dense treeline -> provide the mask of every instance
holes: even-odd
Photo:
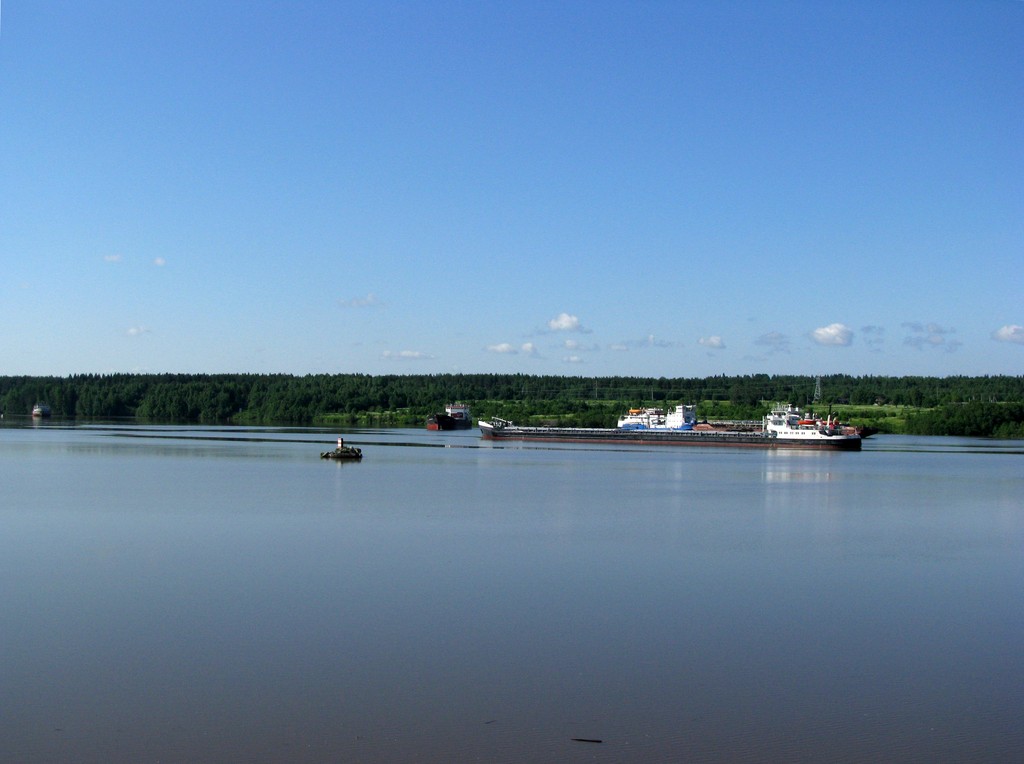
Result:
[[[974,403],[972,404],[950,404],[913,414],[907,421],[906,431],[913,434],[973,436],[1005,438],[1024,438],[1024,403]]]
[[[27,415],[35,401],[49,404],[55,417],[76,418],[132,417],[154,421],[254,424],[333,422],[350,423],[416,424],[452,399],[472,403],[476,416],[503,416],[521,421],[552,421],[609,426],[626,406],[699,403],[703,417],[758,418],[764,413],[765,402],[780,401],[809,404],[816,390],[815,377],[782,375],[719,376],[703,378],[582,377],[513,374],[371,375],[353,374],[300,376],[240,374],[214,375],[147,375],[115,374],[60,377],[0,377],[0,411],[8,416]],[[911,433],[1024,436],[1024,377],[897,377],[832,375],[820,377],[821,405],[867,409],[902,407],[915,409],[900,420]]]

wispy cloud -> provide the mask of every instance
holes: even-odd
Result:
[[[827,346],[837,346],[842,347],[849,346],[853,340],[853,330],[841,323],[834,323],[827,326],[818,328],[812,331],[810,336],[813,341],[820,345]]]
[[[118,254],[108,254],[103,257],[103,260],[108,263],[120,263],[123,259],[122,255]]]
[[[904,339],[904,344],[921,350],[927,348],[939,349],[948,352],[953,352],[961,346],[962,342],[949,338],[956,333],[956,329],[944,327],[934,323],[923,324],[916,322],[906,322],[901,325],[910,332]]]
[[[566,339],[563,344],[565,350],[573,352],[595,352],[600,350],[600,346],[596,344],[584,344],[575,339]]]
[[[584,327],[577,316],[563,312],[549,321],[547,325],[549,330],[554,331],[563,331],[589,333],[589,330]]]
[[[656,338],[654,334],[650,334],[646,337],[641,339],[626,340],[611,344],[609,348],[616,351],[627,351],[633,349],[658,348],[673,348],[681,345],[681,343]]]
[[[1024,344],[1024,326],[1016,325],[1006,325],[992,333],[992,338],[998,341],[1019,344]]]
[[[162,267],[166,265],[166,260],[162,257],[157,257],[152,260],[154,266],[158,267]]]
[[[563,358],[563,362],[571,364],[581,364],[585,362],[582,357],[578,355],[573,354]]]
[[[767,347],[771,353],[790,353],[790,339],[785,335],[776,331],[772,331],[758,337],[755,341],[756,345]]]
[[[434,357],[430,354],[419,351],[406,350],[396,351],[385,350],[382,354],[382,358],[392,360],[398,360],[403,361],[408,360],[412,361],[425,360],[432,360]]]
[[[338,303],[341,307],[348,308],[365,308],[377,306],[382,304],[374,293],[372,292],[363,297],[339,300]]]
[[[142,326],[136,326],[128,329],[125,333],[129,336],[139,336],[150,333],[152,332],[149,328]]]
[[[861,332],[864,336],[864,342],[870,348],[877,351],[885,343],[884,335],[885,331],[883,327],[872,325],[861,327]]]
[[[698,340],[698,344],[709,349],[718,350],[725,349],[726,345],[722,337],[717,335],[713,335],[706,337],[702,337]]]

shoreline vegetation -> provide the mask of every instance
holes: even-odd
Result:
[[[133,418],[145,422],[255,425],[422,426],[428,415],[456,400],[470,404],[475,419],[497,416],[525,424],[610,427],[627,408],[696,404],[700,420],[760,420],[772,402],[790,402],[808,410],[836,415],[849,424],[874,428],[883,433],[1011,438],[1024,438],[1024,376],[923,377],[756,375],[691,378],[598,377],[510,374],[375,375],[351,374],[286,375],[238,374],[94,374],[62,377],[0,376],[0,412],[6,418],[28,416],[35,402],[48,403],[55,419]]]

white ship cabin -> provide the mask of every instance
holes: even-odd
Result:
[[[778,436],[795,437],[819,437],[824,435],[840,434],[840,423],[830,417],[826,420],[807,412],[801,413],[798,408],[790,404],[784,404],[773,407],[770,413],[764,417],[764,432]]]
[[[452,403],[445,406],[446,413],[454,419],[459,420],[470,420],[470,408],[467,404],[461,403]]]
[[[630,430],[647,429],[691,430],[696,422],[696,411],[695,406],[677,405],[675,409],[667,413],[662,409],[656,408],[630,409],[628,413],[618,420],[617,428]]]

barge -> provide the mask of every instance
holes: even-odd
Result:
[[[823,419],[801,412],[793,406],[785,404],[773,407],[763,420],[759,431],[704,429],[695,428],[692,407],[677,407],[676,416],[668,415],[662,420],[656,419],[653,425],[627,418],[617,428],[593,428],[518,426],[509,421],[497,418],[478,422],[482,437],[488,440],[646,445],[697,446],[723,446],[757,448],[782,448],[860,451],[862,440],[855,428],[846,426],[830,417]],[[680,422],[678,426],[669,426],[669,420]]]

